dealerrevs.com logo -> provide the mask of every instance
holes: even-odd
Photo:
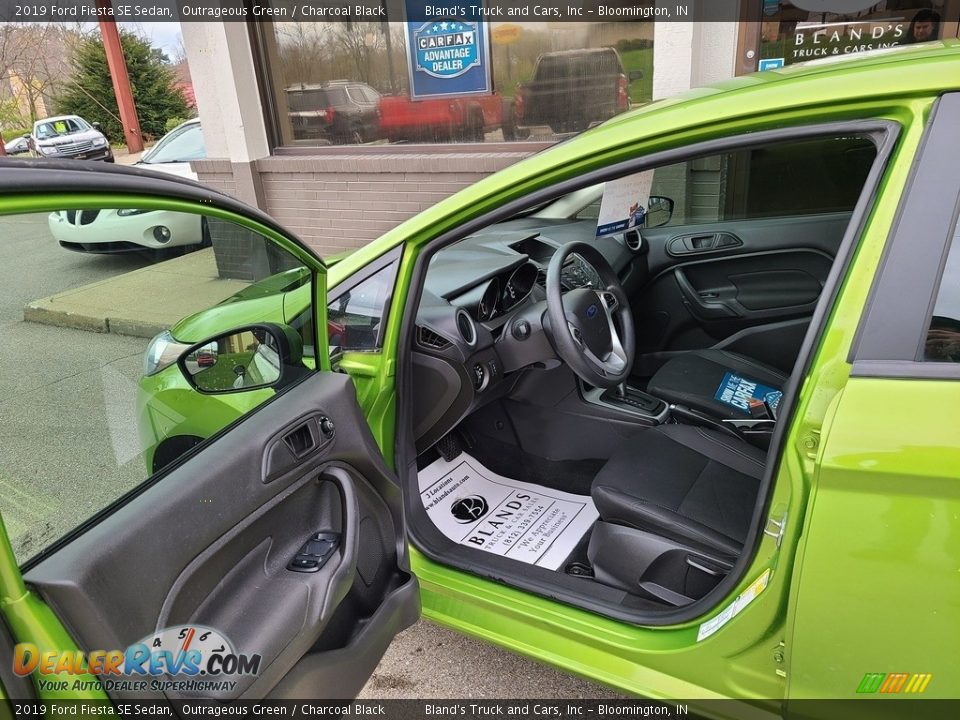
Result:
[[[232,644],[223,634],[212,628],[196,625],[184,625],[167,628],[150,635],[122,650],[93,650],[88,653],[77,651],[40,650],[34,643],[22,643],[15,645],[13,669],[18,676],[36,675],[41,690],[76,690],[91,689],[98,684],[105,690],[202,692],[234,690],[238,682],[232,677],[258,674],[262,656],[237,653]],[[100,681],[78,676],[73,681],[50,677],[51,675],[97,676]]]

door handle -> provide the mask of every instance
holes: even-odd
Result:
[[[729,232],[717,232],[713,233],[698,233],[674,237],[668,244],[668,255],[677,256],[712,252],[742,246],[742,240]]]
[[[701,292],[695,289],[681,268],[675,268],[674,273],[675,279],[683,297],[683,301],[693,315],[701,319],[709,320],[738,317],[740,315],[722,299],[719,293],[712,291]]]

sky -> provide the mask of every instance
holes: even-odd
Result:
[[[173,60],[181,40],[181,30],[178,22],[120,22],[119,26],[138,32],[150,41],[153,46],[159,48]]]

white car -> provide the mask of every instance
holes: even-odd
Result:
[[[158,258],[169,249],[176,248],[204,247],[209,244],[209,238],[200,216],[194,216],[178,212],[121,209],[117,210],[63,210],[52,213],[49,217],[50,232],[63,248],[79,252],[96,253],[118,253],[144,250],[154,252]],[[196,175],[190,167],[190,161],[206,158],[206,150],[199,118],[181,124],[169,132],[152,148],[143,155],[137,166],[143,168],[196,180]]]
[[[133,208],[101,210],[62,210],[51,213],[48,218],[50,232],[62,247],[69,250],[88,253],[119,253],[139,251],[152,251],[158,257],[170,249],[194,246],[201,247],[209,244],[209,239],[202,216],[173,211],[157,210],[148,211]]]
[[[190,161],[204,159],[206,155],[205,141],[199,119],[192,119],[178,126],[165,135],[159,142],[142,156],[136,166],[195,180],[198,176],[191,170]]]
[[[30,149],[27,136],[16,138],[5,143],[5,153],[10,156],[21,154],[28,153]]]
[[[34,155],[41,157],[50,157],[60,159],[76,159],[99,160],[114,163],[114,156],[108,141],[97,123],[91,124],[81,117],[74,115],[64,115],[37,120],[34,124],[29,142]]]

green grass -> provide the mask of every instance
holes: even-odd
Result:
[[[625,69],[628,74],[632,71],[639,70],[643,72],[643,77],[630,83],[629,88],[630,99],[634,105],[650,102],[652,98],[653,70],[653,48],[626,51],[620,54]]]

